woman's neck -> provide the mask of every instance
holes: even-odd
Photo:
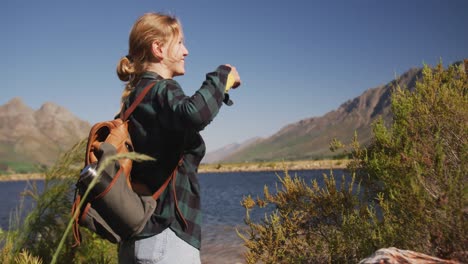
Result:
[[[147,66],[145,70],[148,71],[156,72],[159,75],[165,79],[171,79],[174,77],[172,73],[161,63],[151,63],[151,64]]]

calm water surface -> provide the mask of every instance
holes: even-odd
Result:
[[[265,185],[269,187],[271,193],[275,192],[278,181],[278,175],[283,176],[282,172],[238,172],[234,173],[203,173],[199,175],[199,179],[202,193],[202,209],[204,214],[203,223],[204,228],[211,227],[220,227],[243,225],[243,221],[245,214],[245,209],[239,204],[244,196],[250,195],[254,198],[263,196],[263,189]],[[10,216],[20,204],[21,197],[21,193],[25,191],[31,183],[26,181],[18,181],[14,182],[0,182],[0,227],[5,230],[8,229]],[[305,179],[307,183],[316,178],[321,186],[323,173],[329,173],[329,170],[312,170],[310,171],[291,171],[290,176],[296,175]],[[251,213],[251,217],[256,220],[264,217],[265,211],[272,210],[272,207],[264,209],[256,209]],[[23,216],[35,205],[31,198],[26,197],[22,207],[26,208],[22,214]],[[39,189],[42,190],[44,185],[43,181],[35,181]],[[341,171],[335,171],[334,174],[341,178]]]
[[[18,219],[14,215],[20,214],[17,216],[23,217],[33,208],[34,204],[33,199],[26,195],[22,195],[25,191],[30,190],[35,183],[39,190],[43,189],[44,181],[13,181],[11,182],[0,182],[0,228],[4,230],[8,229],[10,225],[10,219]],[[24,210],[17,210],[18,207],[24,208]]]

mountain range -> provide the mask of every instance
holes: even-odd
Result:
[[[403,88],[414,89],[416,81],[423,74],[421,69],[413,68],[387,84],[366,90],[359,96],[344,103],[335,110],[331,111],[320,117],[307,118],[294,123],[288,124],[268,138],[256,138],[240,145],[234,144],[207,154],[208,159],[204,159],[203,163],[242,162],[284,160],[319,159],[332,157],[337,154],[329,151],[329,143],[335,138],[345,143],[350,143],[356,131],[360,144],[368,144],[371,138],[371,125],[378,117],[382,117],[388,125],[391,121],[391,94],[393,89],[398,86]]]
[[[88,135],[90,127],[89,123],[80,119],[63,107],[50,102],[44,103],[37,111],[25,105],[21,98],[14,98],[4,105],[0,106],[0,169],[4,170],[8,170],[8,164],[14,163],[33,164],[39,164],[45,166],[50,166],[55,162],[61,153],[63,153],[76,143],[83,139]]]
[[[312,117],[289,124],[267,138],[253,138],[244,142],[231,144],[207,154],[202,162],[207,163],[287,160],[318,159],[330,157],[338,154],[329,151],[329,144],[334,137],[345,143],[351,142],[355,131],[361,144],[367,144],[371,138],[371,125],[378,117],[382,117],[387,124],[392,120],[390,103],[392,90],[397,86],[404,88],[413,89],[416,81],[421,75],[421,69],[413,68],[387,84],[366,90],[359,96],[343,103],[336,109],[320,117]],[[59,155],[67,150],[74,144],[88,135],[90,127],[89,123],[80,119],[63,107],[49,102],[42,105],[38,110],[34,110],[29,107],[19,98],[14,98],[4,105],[0,106],[0,171],[11,162],[20,162],[50,166],[56,161]]]

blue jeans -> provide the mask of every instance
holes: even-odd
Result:
[[[134,263],[143,264],[201,264],[200,255],[200,251],[183,240],[178,237],[170,228],[164,229],[164,231],[157,235],[142,239],[133,239],[121,242],[118,255],[119,259],[119,264],[130,264]]]

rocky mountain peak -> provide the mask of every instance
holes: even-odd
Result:
[[[9,160],[44,164],[51,165],[61,153],[68,150],[72,145],[85,138],[89,131],[90,127],[89,123],[80,119],[67,109],[54,103],[50,102],[45,103],[36,111],[26,105],[21,98],[17,97],[9,101],[7,104],[0,106],[0,164]]]
[[[66,110],[65,108],[58,105],[54,103],[50,102],[47,102],[43,104],[38,111],[44,112],[47,113],[56,113],[60,111]]]
[[[15,97],[11,99],[6,105],[22,105],[26,106],[23,101],[20,97]]]
[[[35,111],[34,110],[25,104],[22,99],[18,97],[14,97],[4,105],[0,106],[0,116],[4,116],[6,115],[10,116],[17,115],[31,114]]]
[[[74,115],[67,109],[66,108],[51,102],[45,102],[35,113],[36,119],[38,119],[41,123],[46,122],[55,122],[59,121],[64,122],[75,122],[78,118]]]

